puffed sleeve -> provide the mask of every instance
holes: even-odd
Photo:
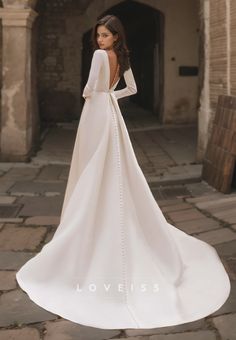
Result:
[[[118,90],[114,90],[115,97],[118,99],[123,97],[133,95],[136,93],[137,93],[137,88],[136,84],[131,67],[129,69],[124,72],[124,78],[126,85],[126,87],[122,89]]]
[[[104,59],[103,60],[103,55],[101,50],[95,50],[92,58],[90,70],[87,82],[84,88],[82,96],[84,98],[89,97],[92,93],[95,88],[99,75],[102,64]]]

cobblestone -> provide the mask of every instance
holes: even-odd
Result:
[[[60,216],[32,216],[34,217],[30,217],[25,220],[25,224],[28,225],[58,225],[60,221]]]
[[[61,165],[55,164],[48,164],[50,165],[45,165],[42,169],[40,173],[37,177],[37,180],[40,181],[52,181],[60,179],[60,176],[62,176],[68,168],[69,167]]]
[[[212,316],[216,316],[228,313],[236,313],[236,281],[231,281],[231,289],[230,294],[227,300],[221,308],[212,314]]]
[[[2,176],[0,179],[0,194],[4,194],[4,196],[13,185],[14,185],[15,181],[13,180],[2,179],[4,178]]]
[[[222,315],[212,319],[215,326],[218,330],[222,338],[222,340],[235,340],[236,338],[236,314],[234,313],[235,314],[226,315]]]
[[[17,197],[7,196],[0,196],[0,204],[10,204],[15,202],[16,198]]]
[[[19,203],[23,204],[24,206],[20,212],[20,216],[28,217],[31,216],[59,216],[61,211],[63,201],[63,197],[62,196],[50,197],[45,197],[42,196],[38,197],[33,197],[31,198],[27,197],[23,197],[19,199]]]
[[[7,218],[0,218],[0,223],[15,223],[13,224],[17,223],[21,223],[23,222],[23,218],[18,218],[20,217],[14,218],[9,218],[5,217]]]
[[[3,294],[0,298],[0,327],[6,327],[16,324],[14,323],[23,324],[30,324],[36,322],[40,322],[48,320],[53,320],[57,318],[57,316],[45,310],[30,300],[26,293],[21,290],[17,289],[18,290],[11,291]]]
[[[167,212],[169,213],[167,215],[175,222],[179,222],[195,220],[200,219],[205,217],[202,213],[195,209],[187,209],[187,210],[171,212]]]
[[[37,329],[28,327],[21,329],[12,329],[0,330],[0,339],[3,340],[40,340],[40,335]]]
[[[10,191],[13,195],[17,193],[22,195],[26,193],[30,193],[34,195],[37,194],[43,194],[47,192],[54,192],[60,194],[60,193],[64,193],[65,189],[65,183],[61,181],[55,182],[51,182],[47,183],[47,182],[26,181],[25,181],[18,181],[11,187]]]
[[[3,177],[4,180],[17,180],[18,178],[31,179],[31,180],[35,178],[40,169],[36,167],[22,167],[16,166],[18,167],[12,167]]]
[[[23,250],[35,250],[42,240],[45,235],[47,231],[46,227],[39,227],[35,228],[31,227],[26,227],[10,225],[6,224],[3,229],[0,233],[0,250],[12,250],[16,251]]]
[[[162,212],[168,212],[177,211],[181,211],[189,209],[192,209],[192,206],[189,204],[183,202],[183,203],[176,204],[168,206],[166,206],[162,208]]]
[[[206,327],[206,323],[204,319],[203,319],[175,326],[164,327],[148,329],[131,329],[125,330],[125,334],[128,336],[141,336],[139,335],[145,336],[149,336],[155,334],[161,334],[178,333],[182,333],[186,331],[189,331],[198,330],[202,328]]]
[[[195,220],[179,222],[175,223],[176,226],[185,232],[189,233],[189,234],[205,232],[209,230],[212,230],[221,228],[220,223],[208,217],[204,217]]]
[[[54,322],[45,322],[46,334],[43,340],[75,340],[79,339],[84,340],[100,340],[113,339],[113,337],[119,335],[120,331],[118,330],[104,330],[91,327],[88,327],[67,321],[68,320],[57,320]]]
[[[34,252],[24,252],[4,251],[0,252],[0,270],[17,270],[26,262],[31,258],[37,254]]]
[[[176,334],[160,335],[154,335],[149,337],[149,340],[218,340],[214,331],[206,330],[202,330],[204,331],[190,332]]]
[[[196,235],[196,237],[212,245],[218,244],[234,240],[236,240],[236,233],[226,228],[222,228],[220,229],[214,230],[206,232],[204,232],[198,235]]]
[[[16,272],[14,271],[0,271],[0,290],[3,291],[8,290],[15,289],[17,285],[16,282],[15,276]]]

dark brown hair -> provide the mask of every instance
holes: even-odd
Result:
[[[113,15],[106,15],[98,20],[94,27],[92,31],[92,38],[93,50],[99,49],[99,46],[97,42],[97,29],[99,25],[104,25],[113,35],[118,34],[118,37],[116,41],[114,41],[113,46],[114,52],[116,53],[119,65],[120,65],[119,76],[122,77],[124,72],[130,67],[129,52],[126,42],[126,40],[124,28],[119,18]]]

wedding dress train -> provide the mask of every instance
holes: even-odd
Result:
[[[51,241],[46,244],[39,253],[22,266],[16,275],[19,285],[35,303],[47,310],[77,323],[105,329],[150,328],[181,324],[203,318],[220,308],[229,296],[230,288],[229,278],[215,249],[208,244],[185,233],[167,222],[152,194],[135,156],[132,146],[117,100],[122,97],[137,93],[136,85],[131,68],[124,72],[126,87],[120,90],[114,90],[119,80],[109,89],[110,69],[107,51],[98,49],[93,55],[88,81],[83,92],[85,100],[77,132],[62,210],[60,223]]]

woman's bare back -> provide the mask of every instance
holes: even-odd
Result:
[[[110,88],[118,81],[119,77],[119,66],[117,56],[115,52],[110,50],[111,51],[107,51],[109,61],[110,71],[110,77],[109,88]]]

